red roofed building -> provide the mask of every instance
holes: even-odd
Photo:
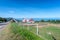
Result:
[[[28,19],[25,18],[21,21],[24,23],[34,23],[34,20],[32,18],[28,20]]]
[[[31,23],[34,23],[34,20],[32,18],[28,21]]]

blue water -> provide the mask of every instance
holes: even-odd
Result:
[[[60,18],[32,18],[36,21],[45,20],[60,20]]]
[[[44,20],[60,20],[60,18],[32,18],[34,21],[39,21],[43,19]],[[15,19],[22,20],[23,20],[23,18],[17,18]],[[29,19],[30,19],[30,18],[26,18]]]

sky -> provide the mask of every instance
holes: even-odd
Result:
[[[0,17],[7,17],[20,18],[60,18],[60,0],[0,0]]]

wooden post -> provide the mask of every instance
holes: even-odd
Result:
[[[38,23],[37,25],[37,36],[38,34]]]
[[[28,31],[29,29],[29,23],[28,25]]]

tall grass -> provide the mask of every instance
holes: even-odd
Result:
[[[15,33],[13,34],[17,36],[15,37],[14,35],[15,39],[13,40],[44,40],[35,34],[26,29],[21,28],[21,26],[19,26],[19,25],[15,23],[11,23],[11,25],[10,29],[12,33]]]
[[[53,40],[52,36],[54,36],[56,40],[60,40],[59,36],[60,38],[60,27],[56,27],[53,25],[54,26],[50,26],[46,27],[48,26],[42,27],[40,28],[39,26],[38,32],[39,30],[38,35],[42,36],[43,39],[52,40]],[[29,26],[25,27],[27,26],[22,27],[27,29],[27,27],[30,32],[31,31],[36,34],[37,33],[37,29],[36,26]],[[47,34],[50,32],[51,32],[51,35]],[[42,22],[41,24],[43,24]],[[28,27],[29,27],[30,28],[28,28]]]

